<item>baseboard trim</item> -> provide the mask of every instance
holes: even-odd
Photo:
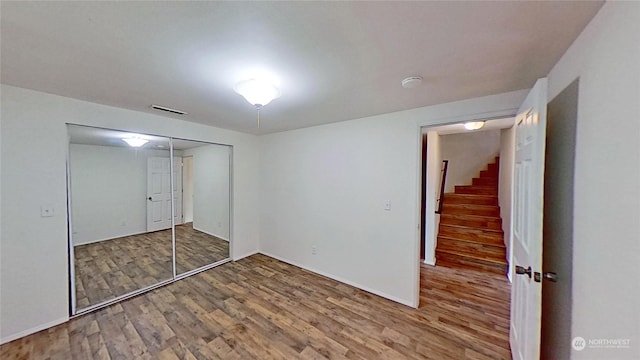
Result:
[[[201,229],[197,228],[194,225],[193,229],[200,232],[204,233],[208,235],[213,236],[222,240],[229,242],[229,239],[226,238],[219,235],[215,234],[211,232],[205,231]]]
[[[305,266],[298,263],[272,254],[264,251],[260,251],[258,252],[264,255],[276,259],[289,264],[312,272],[323,276],[343,283],[360,289],[371,293],[376,295],[401,304],[412,308],[416,308],[418,306],[414,302],[399,298],[385,293],[376,289],[371,288],[329,273],[315,269],[311,267]]]
[[[38,332],[59,325],[68,321],[70,317],[65,317],[43,324],[39,325],[35,327],[1,338],[0,341],[0,345],[2,345],[18,339]]]
[[[259,253],[259,251],[253,251],[251,252],[245,253],[245,254],[234,257],[233,258],[232,260],[235,261],[237,261],[242,259]]]
[[[104,238],[85,242],[76,244],[73,244],[74,247],[79,246],[91,244],[99,242],[113,240],[121,238],[130,236],[134,236],[149,233],[146,231],[140,231],[142,232],[138,232],[129,234],[124,234],[119,236]]]

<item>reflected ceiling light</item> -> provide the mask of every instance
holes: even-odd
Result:
[[[464,125],[465,129],[470,130],[477,130],[483,127],[484,127],[485,123],[484,121],[477,121],[475,122],[468,122],[464,123]]]
[[[147,143],[149,141],[148,140],[140,138],[141,137],[132,136],[134,137],[123,138],[122,140],[132,147],[140,147]]]

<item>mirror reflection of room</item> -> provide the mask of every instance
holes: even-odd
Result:
[[[171,219],[171,200],[169,175],[170,167],[169,139],[155,136],[141,136],[111,130],[69,125],[69,165],[71,200],[72,232],[75,278],[76,309],[82,309],[173,278]]]
[[[178,275],[185,275],[229,258],[230,218],[230,146],[139,134],[68,124],[69,139],[69,177],[71,212],[71,228],[70,241],[72,245],[75,311],[81,311],[174,279]],[[172,228],[175,223],[175,265]],[[171,148],[173,140],[173,167],[171,163]]]
[[[177,274],[182,274],[225,259],[229,258],[230,216],[230,160],[231,150],[229,146],[187,140],[173,139],[175,152],[180,152],[182,164],[182,198],[183,218],[176,221],[176,268]]]

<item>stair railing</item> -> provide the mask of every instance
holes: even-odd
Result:
[[[437,200],[437,207],[435,213],[439,215],[442,211],[444,194],[445,190],[445,185],[448,166],[448,160],[443,160],[442,162],[441,179],[439,196]]]

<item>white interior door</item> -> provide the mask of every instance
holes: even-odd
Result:
[[[513,276],[511,303],[510,343],[514,360],[527,360],[540,359],[541,282],[540,274],[542,266],[542,229],[544,165],[547,99],[547,79],[543,78],[538,80],[519,110],[516,120],[515,172],[513,210],[513,256],[512,263],[517,275]]]
[[[170,168],[170,158],[166,157],[149,157],[147,163],[147,231],[156,231],[171,228],[171,199]]]

